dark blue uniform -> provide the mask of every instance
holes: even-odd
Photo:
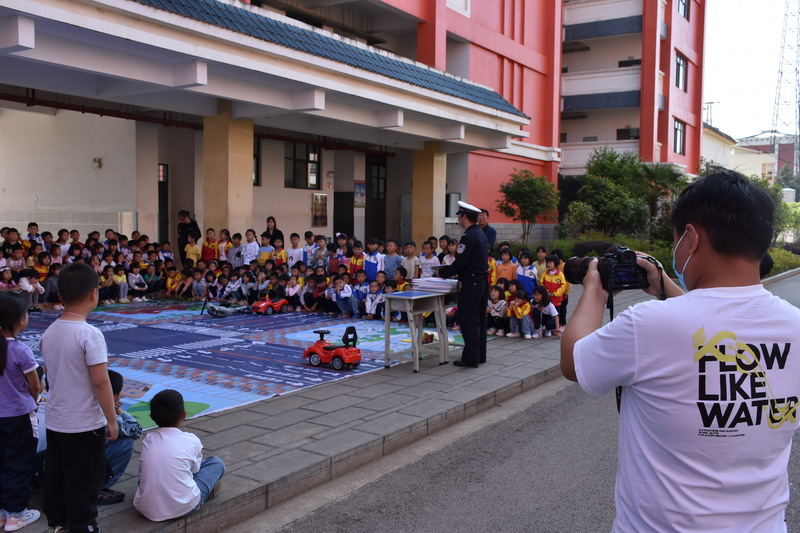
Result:
[[[439,271],[439,275],[444,278],[458,275],[460,283],[458,302],[458,319],[465,345],[462,354],[462,362],[471,365],[486,362],[486,346],[488,286],[487,282],[489,245],[485,234],[476,223],[465,230],[457,249],[455,260],[452,265],[442,267]]]

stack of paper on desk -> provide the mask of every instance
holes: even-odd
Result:
[[[457,288],[457,279],[448,279],[434,278],[430,278],[419,278],[411,280],[413,290],[444,293],[455,292]]]

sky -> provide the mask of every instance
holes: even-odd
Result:
[[[703,102],[712,102],[712,125],[735,138],[741,138],[772,129],[773,114],[779,68],[784,14],[785,0],[706,0],[705,63],[703,85]],[[784,54],[790,57],[793,69],[795,52],[793,47],[785,50]],[[789,0],[793,6],[800,9],[800,0]],[[793,133],[787,126],[779,127],[782,132]],[[783,86],[794,92],[794,83]],[[788,124],[794,123],[793,115],[788,117]],[[794,76],[793,70],[788,74],[784,68],[784,75]],[[703,119],[708,122],[708,114],[704,112]]]

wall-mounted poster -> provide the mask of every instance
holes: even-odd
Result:
[[[328,225],[327,206],[327,194],[315,193],[312,196],[312,227],[324,227]]]
[[[366,184],[365,180],[354,180],[354,208],[365,208],[366,202]]]

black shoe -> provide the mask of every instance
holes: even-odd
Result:
[[[453,365],[455,366],[473,368],[478,368],[480,364],[476,363],[470,363],[466,362],[461,359],[453,361]]]
[[[101,489],[97,497],[96,504],[99,505],[110,505],[119,503],[123,501],[125,497],[124,493],[110,489],[102,488]]]

